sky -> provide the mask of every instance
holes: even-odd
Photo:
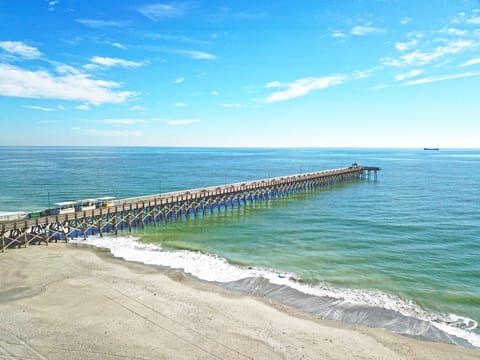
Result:
[[[170,1],[82,0],[0,0],[0,145],[279,147],[295,147],[480,148],[480,0],[348,0],[336,1],[314,0],[297,1],[277,0],[236,1],[204,0]]]

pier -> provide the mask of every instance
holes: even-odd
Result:
[[[81,237],[85,239],[92,235],[103,237],[103,234],[113,232],[116,236],[119,231],[129,231],[134,227],[141,227],[166,223],[181,218],[187,218],[228,208],[285,196],[294,193],[321,187],[330,186],[343,182],[357,180],[369,177],[374,173],[375,179],[380,168],[363,166],[355,164],[349,167],[280,177],[270,178],[218,186],[115,200],[110,201],[107,207],[102,207],[70,213],[0,222],[0,246],[3,253],[7,248],[26,247],[31,244],[46,244]]]

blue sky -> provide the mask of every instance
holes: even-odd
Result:
[[[0,1],[0,145],[100,145],[306,147],[480,147],[480,1],[412,1],[322,1],[231,1],[199,0],[170,2],[110,0],[97,1],[75,0]]]

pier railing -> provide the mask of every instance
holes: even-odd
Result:
[[[67,242],[69,238],[84,237],[95,235],[102,237],[104,233],[129,230],[133,227],[143,227],[148,224],[156,225],[160,223],[167,222],[183,217],[188,218],[216,210],[277,198],[296,192],[358,179],[368,176],[372,173],[376,176],[380,169],[376,167],[367,167],[354,164],[350,167],[279,177],[173,192],[115,200],[109,203],[109,207],[63,214],[47,216],[33,219],[25,219],[0,223],[0,246],[3,253],[8,248],[25,246],[33,244],[47,243],[62,240]]]

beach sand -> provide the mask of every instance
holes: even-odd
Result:
[[[0,259],[0,359],[274,359],[480,359],[480,351],[452,345],[419,341],[379,329],[365,328],[316,319],[312,316],[265,299],[238,294],[209,283],[196,280],[176,271],[161,271],[157,268],[116,259],[107,252],[61,244],[51,244],[7,251]]]

